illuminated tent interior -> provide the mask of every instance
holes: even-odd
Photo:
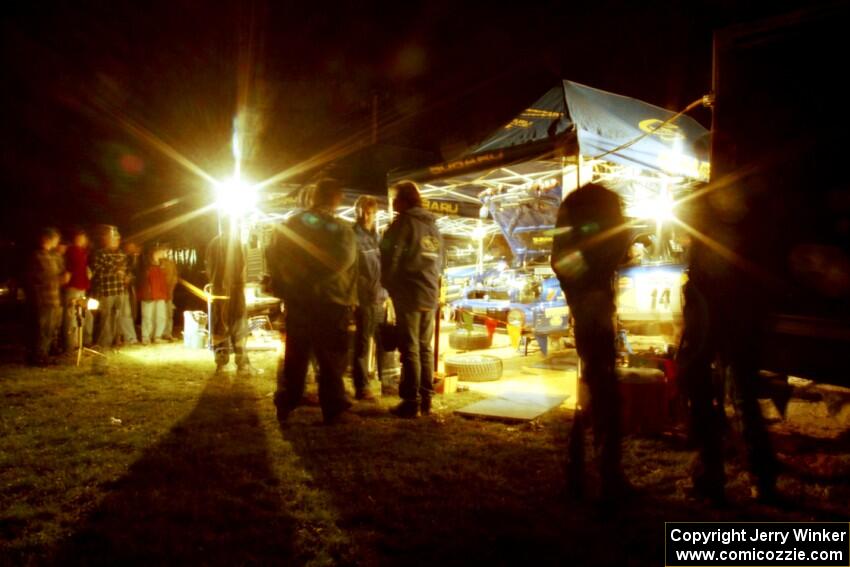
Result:
[[[590,181],[604,182],[622,196],[627,216],[635,218],[651,217],[658,202],[671,203],[682,194],[708,178],[708,131],[693,119],[683,115],[671,120],[675,113],[639,100],[610,93],[568,81],[562,82],[469,152],[457,159],[423,168],[388,173],[388,185],[407,179],[419,183],[430,209],[442,216],[442,226],[465,226],[468,233],[481,230],[481,218],[493,219],[514,251],[515,261],[549,252],[547,239],[532,236],[554,226],[558,205],[568,192]]]

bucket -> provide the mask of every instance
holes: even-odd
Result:
[[[208,333],[206,329],[208,315],[203,311],[184,311],[184,325],[183,329],[184,347],[194,349],[203,349],[206,345],[206,340]]]
[[[204,329],[198,329],[194,336],[192,338],[192,343],[188,348],[199,349],[203,349],[207,348],[208,342],[207,344],[208,332]]]

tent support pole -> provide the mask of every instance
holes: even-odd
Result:
[[[580,153],[581,152],[577,152],[576,157],[576,182],[577,184],[576,189],[581,188],[581,175],[582,157]]]

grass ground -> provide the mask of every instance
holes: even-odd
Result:
[[[658,565],[663,554],[663,521],[847,519],[850,514],[850,436],[841,429],[807,429],[806,423],[777,423],[773,435],[786,468],[779,487],[797,503],[784,511],[756,505],[748,498],[749,486],[736,458],[729,464],[731,505],[725,510],[712,510],[685,498],[689,453],[677,436],[625,441],[625,468],[639,489],[637,500],[614,511],[591,503],[578,505],[562,498],[565,441],[571,414],[558,408],[535,422],[518,426],[455,417],[450,411],[474,400],[479,394],[461,393],[440,399],[434,417],[402,422],[386,414],[393,399],[355,406],[352,422],[331,427],[321,425],[318,407],[296,410],[285,429],[278,428],[272,404],[276,358],[271,353],[254,356],[262,374],[248,379],[214,375],[209,354],[170,345],[126,350],[113,356],[108,372],[95,371],[91,364],[33,369],[9,362],[0,368],[0,564],[147,564],[408,565],[497,564]]]

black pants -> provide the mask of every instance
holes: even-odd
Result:
[[[311,354],[315,355],[319,367],[318,376],[320,404],[325,417],[332,417],[348,406],[343,381],[343,375],[347,363],[348,345],[348,326],[350,319],[350,308],[341,305],[328,303],[296,304],[286,304],[286,335],[284,360],[278,371],[275,402],[278,407],[291,410],[298,406],[304,394],[306,377]]]
[[[355,389],[358,393],[366,390],[369,380],[369,345],[370,339],[374,339],[376,347],[378,366],[377,372],[380,377],[381,350],[380,345],[380,339],[377,332],[379,322],[383,320],[384,309],[381,304],[359,306],[355,311],[355,318],[356,328],[354,340],[352,375]]]
[[[621,472],[621,438],[620,395],[615,371],[616,353],[616,332],[614,323],[615,305],[613,290],[606,288],[567,293],[570,310],[574,321],[574,332],[577,352],[582,362],[582,377],[589,387],[591,399],[591,414],[594,444],[599,454],[600,473],[604,479],[615,479]]]
[[[739,288],[724,286],[722,282],[706,282],[699,284],[689,281],[684,288],[684,312],[685,326],[679,358],[680,376],[688,394],[691,411],[691,434],[699,449],[699,455],[694,472],[694,481],[716,488],[722,486],[725,480],[722,436],[724,407],[715,403],[716,393],[712,378],[712,363],[718,360],[727,366],[734,385],[734,400],[742,421],[743,437],[747,448],[750,468],[759,486],[772,489],[776,478],[776,464],[769,437],[766,430],[757,397],[762,310],[755,295]]]
[[[435,317],[435,310],[426,311],[397,309],[397,328],[402,367],[399,394],[403,401],[415,404],[418,396],[423,399],[430,399],[434,393],[433,384],[433,353],[432,342],[434,333]]]

